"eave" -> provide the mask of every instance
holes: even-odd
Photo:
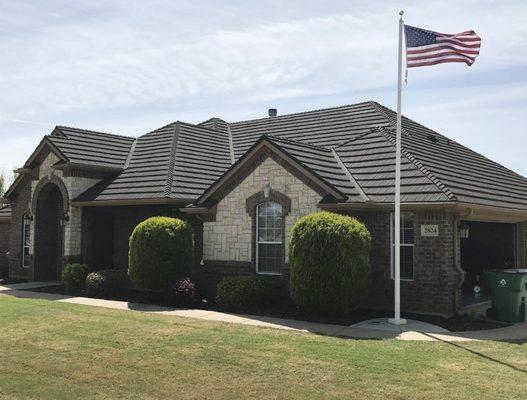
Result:
[[[80,201],[75,201],[75,200],[71,202],[72,206],[77,207],[85,207],[108,206],[130,206],[153,205],[171,205],[179,207],[185,206],[191,203],[194,200],[178,199],[156,198],[154,199],[130,199],[102,200]]]

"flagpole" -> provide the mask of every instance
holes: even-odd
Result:
[[[406,320],[400,318],[400,230],[401,216],[400,209],[401,197],[400,193],[401,189],[401,116],[402,84],[402,68],[403,36],[404,23],[403,18],[404,11],[400,11],[399,28],[398,68],[397,107],[396,145],[395,197],[394,230],[395,247],[394,250],[394,318],[389,319],[389,322],[396,325],[406,324]]]

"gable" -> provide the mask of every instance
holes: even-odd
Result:
[[[280,148],[275,146],[265,138],[263,138],[253,146],[253,147],[228,170],[197,200],[196,205],[200,205],[206,202],[216,202],[220,200],[237,187],[242,182],[261,164],[268,158],[273,159],[276,163],[282,167],[282,171],[286,171],[294,176],[308,187],[323,197],[329,196],[343,200],[347,197],[341,192],[322,178],[285,152]]]

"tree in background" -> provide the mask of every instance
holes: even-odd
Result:
[[[6,179],[5,175],[3,171],[1,171],[0,174],[0,197],[2,197],[5,193],[7,184],[6,183]]]

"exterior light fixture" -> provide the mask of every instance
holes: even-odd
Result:
[[[62,217],[60,222],[62,226],[65,226],[70,219],[68,214],[64,214],[63,217]]]
[[[23,219],[26,221],[33,221],[34,218],[32,214],[28,213],[24,215]]]
[[[271,191],[271,185],[270,183],[266,183],[263,187],[263,193],[265,198],[269,198]]]
[[[469,232],[470,230],[469,226],[466,222],[462,222],[460,226],[459,231],[460,238],[464,239],[468,239],[469,237]]]

